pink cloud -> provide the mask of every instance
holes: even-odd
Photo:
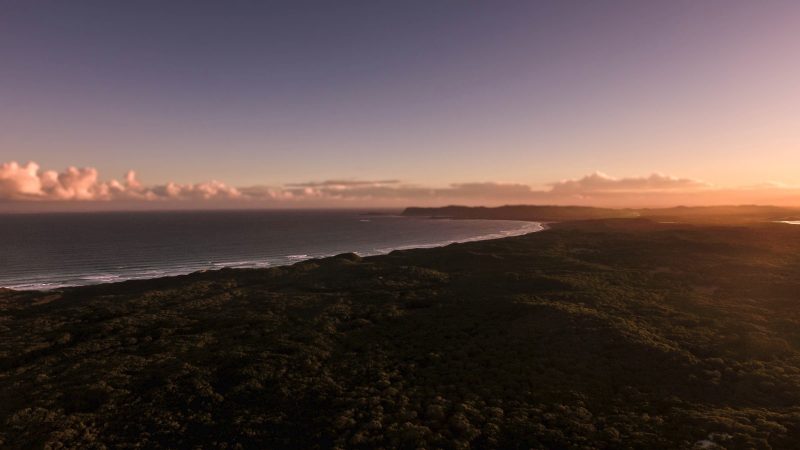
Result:
[[[514,198],[530,196],[536,192],[530,186],[523,184],[508,183],[488,182],[475,182],[473,183],[464,183],[452,184],[448,188],[441,191],[440,194],[447,195],[453,195],[463,197],[503,197]]]
[[[22,166],[17,163],[12,161],[7,163],[0,164],[0,198],[13,199],[23,199],[29,196],[36,196],[42,191],[42,180],[39,175],[39,167],[36,163],[30,162],[26,165]],[[46,176],[51,182],[53,177]]]
[[[380,180],[376,181],[360,180],[328,180],[320,182],[315,182],[293,183],[287,184],[288,187],[298,187],[307,188],[305,187],[318,188],[346,189],[356,187],[373,186],[396,185],[400,183],[400,180]]]
[[[128,171],[123,182],[115,180],[99,181],[98,171],[94,168],[82,168],[70,167],[62,172],[51,171],[41,171],[39,165],[33,162],[21,165],[16,162],[0,163],[0,200],[25,201],[66,201],[70,200],[85,201],[138,200],[181,200],[236,199],[242,196],[238,190],[216,181],[193,184],[183,184],[171,183],[149,187],[144,186],[137,180],[135,171]]]
[[[357,206],[383,206],[438,205],[452,203],[479,205],[494,205],[516,203],[577,204],[603,206],[659,206],[750,203],[785,205],[800,205],[800,189],[775,183],[737,188],[718,188],[702,181],[659,174],[618,178],[597,172],[579,178],[550,183],[545,189],[536,189],[527,184],[488,182],[457,183],[444,187],[429,187],[404,183],[398,180],[333,180],[287,184],[282,186],[255,186],[236,188],[217,181],[188,184],[170,182],[146,187],[138,180],[135,172],[129,171],[122,180],[101,181],[97,169],[71,167],[61,172],[42,170],[34,161],[23,165],[13,162],[0,164],[0,201],[17,205],[58,202],[63,203],[119,202],[158,203],[175,206],[178,201],[190,208],[203,204],[219,207],[253,207],[276,206],[284,207]]]
[[[698,180],[678,178],[660,174],[652,174],[648,176],[639,177],[616,178],[600,172],[595,172],[578,179],[565,180],[551,184],[550,192],[557,194],[595,194],[606,193],[660,191],[694,190],[712,187],[710,185]]]

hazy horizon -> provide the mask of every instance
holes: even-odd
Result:
[[[159,0],[0,1],[0,448],[292,449],[798,449],[800,429],[800,1],[464,0]]]

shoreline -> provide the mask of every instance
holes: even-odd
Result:
[[[610,449],[624,442],[639,448],[688,448],[727,433],[740,448],[790,448],[800,437],[800,420],[792,406],[800,400],[798,327],[800,319],[794,308],[799,268],[791,263],[800,249],[800,233],[792,226],[663,225],[649,220],[560,221],[547,232],[361,258],[351,253],[264,270],[218,270],[176,277],[71,288],[52,292],[0,292],[1,391],[6,428],[0,427],[0,442],[18,442],[26,448],[42,442],[61,442],[85,424],[89,441],[66,441],[62,448],[85,448],[96,442],[107,447],[205,447],[210,440],[256,448],[350,447],[354,440],[375,447],[443,447],[457,439],[475,448],[512,448],[524,440],[536,448],[574,448],[591,441]],[[732,330],[759,331],[732,335]]]
[[[56,284],[51,287],[41,287],[46,281],[34,284],[23,284],[7,286],[0,286],[0,289],[17,292],[56,292],[60,290],[87,287],[110,285],[132,282],[144,282],[163,279],[171,279],[201,273],[211,273],[223,270],[253,270],[292,266],[302,262],[332,258],[340,254],[352,253],[361,257],[369,257],[385,255],[395,251],[421,249],[430,249],[444,247],[452,244],[478,242],[522,236],[547,230],[549,222],[542,222],[526,220],[500,219],[487,218],[483,219],[472,219],[439,217],[435,220],[469,220],[488,221],[503,220],[509,222],[519,222],[523,224],[517,230],[503,230],[493,233],[479,235],[464,239],[440,241],[431,243],[411,244],[377,249],[373,252],[346,251],[333,254],[316,255],[302,254],[292,254],[279,256],[288,260],[284,262],[274,262],[263,260],[216,262],[209,263],[210,267],[187,270],[177,269],[171,270],[167,269],[151,268],[139,274],[119,275],[106,272],[81,275],[88,282],[82,283]],[[406,218],[421,219],[421,217],[396,216]],[[428,221],[434,218],[423,218]]]

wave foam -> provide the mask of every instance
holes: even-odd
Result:
[[[334,256],[328,252],[311,255],[307,254],[273,255],[268,258],[210,262],[189,262],[176,266],[164,268],[152,268],[157,262],[123,266],[114,265],[96,273],[80,274],[68,273],[21,277],[2,286],[14,290],[48,290],[87,285],[134,280],[142,280],[170,276],[184,275],[203,270],[227,268],[261,268],[291,264],[312,258]],[[440,247],[455,243],[462,243],[518,236],[544,230],[544,225],[536,222],[517,223],[517,227],[465,238],[431,242],[422,242],[382,248],[344,250],[338,253],[351,251],[361,256],[371,256],[385,254],[395,250],[403,250],[417,248],[429,248]],[[800,224],[800,222],[787,221],[786,223]]]

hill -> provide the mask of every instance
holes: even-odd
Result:
[[[557,224],[547,231],[524,236],[363,258],[350,254],[270,269],[213,271],[180,277],[43,292],[0,291],[0,446],[7,448],[582,448],[796,448],[800,429],[800,226],[777,224],[734,226],[663,224],[641,219],[608,219]]]

